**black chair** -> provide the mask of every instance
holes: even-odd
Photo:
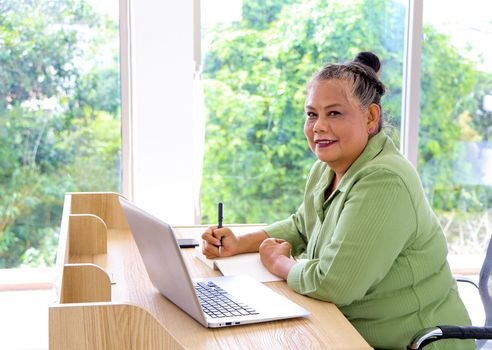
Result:
[[[492,339],[492,280],[491,276],[492,270],[492,239],[490,239],[484,262],[481,269],[478,286],[475,282],[468,279],[462,278],[457,278],[457,281],[466,282],[470,283],[477,287],[483,304],[486,318],[484,327],[474,327],[476,326],[465,327],[446,325],[429,328],[423,330],[417,333],[407,347],[408,350],[419,350],[429,344],[442,339],[476,339],[477,349],[485,350],[492,349],[491,342],[487,342],[487,339]]]

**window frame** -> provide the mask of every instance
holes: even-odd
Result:
[[[422,46],[423,24],[423,0],[408,0],[407,4],[404,45],[404,63],[403,70],[402,101],[400,151],[413,165],[417,170],[418,150],[419,120],[420,112],[420,75]]]
[[[141,66],[135,61],[133,42],[141,30],[140,26],[135,24],[135,11],[153,13],[155,4],[146,1],[120,0],[120,47],[122,106],[122,193],[132,201],[140,196],[138,188],[142,186],[135,174],[135,159],[139,158],[141,151],[136,150],[135,123],[136,106],[139,98],[135,99],[135,72],[139,73],[152,68]],[[401,136],[400,151],[417,169],[420,102],[420,70],[422,46],[423,18],[423,0],[406,0],[406,20],[405,27],[401,122]],[[175,2],[169,7],[175,9],[192,8],[191,13],[176,10],[177,15],[185,16],[184,22],[192,20],[192,37],[188,37],[191,41],[192,50],[189,71],[181,72],[195,80],[201,77],[201,0],[188,0],[181,2]],[[186,199],[190,202],[186,205],[195,213],[191,221],[197,224],[200,219],[197,211],[199,198],[196,194]],[[173,181],[173,178],[167,178],[164,171],[161,175],[164,181]],[[149,207],[156,207],[157,203],[148,203],[144,201],[143,205]],[[163,149],[174,150],[176,145],[169,144]],[[138,46],[142,49],[152,51],[151,47]],[[189,91],[190,95],[190,100],[194,100],[193,91]],[[165,44],[172,48],[173,42]],[[196,159],[196,154],[191,154],[192,159]],[[174,185],[183,187],[182,182]],[[166,24],[162,21],[163,31]],[[193,184],[194,189],[200,188]],[[156,81],[156,86],[162,82]],[[199,129],[198,134],[203,133]]]

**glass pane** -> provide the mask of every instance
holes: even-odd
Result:
[[[68,191],[120,191],[120,121],[118,33],[118,1],[40,0],[0,0],[0,268],[24,265],[34,266],[54,264],[64,193]]]
[[[492,40],[492,4],[488,0],[447,1],[444,7],[442,1],[426,0],[424,6],[424,35],[421,74],[421,109],[419,139],[419,155],[418,168],[429,199],[445,230],[451,255],[482,255],[492,232],[492,177],[492,107],[490,103],[492,96],[492,51],[489,44]],[[478,258],[469,260],[461,258],[460,266],[467,262],[480,268],[482,261]]]
[[[392,127],[397,144],[400,125],[402,66],[405,8],[401,1],[382,0],[348,1],[274,0],[254,0],[234,1],[202,0],[203,77],[206,113],[206,134],[204,168],[201,191],[201,203],[202,223],[213,223],[216,219],[216,203],[220,200],[224,201],[224,220],[230,223],[272,222],[286,217],[296,210],[302,199],[305,177],[315,158],[309,149],[303,133],[305,87],[310,78],[325,63],[352,60],[359,51],[373,51],[383,60],[382,77],[389,90],[383,101],[387,123]]]

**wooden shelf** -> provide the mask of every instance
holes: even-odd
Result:
[[[65,197],[56,267],[57,280],[55,286],[57,297],[56,303],[49,308],[49,345],[51,349],[185,349],[151,313],[136,304],[121,301],[120,297],[128,293],[123,268],[126,248],[120,244],[122,240],[132,242],[131,234],[118,201],[119,194],[114,193],[69,193]]]
[[[316,349],[371,349],[335,305],[299,295],[288,288],[285,282],[271,282],[266,285],[312,312],[310,317],[243,326],[211,329],[205,328],[160,294],[153,286],[150,281],[118,200],[119,193],[68,193],[65,197],[56,267],[56,301],[49,309],[49,349],[287,349],[311,348]],[[218,276],[219,272],[212,270],[195,258],[192,249],[182,249],[183,255],[192,277]],[[175,227],[178,236],[198,239],[205,226]],[[233,227],[236,234],[253,230],[252,225],[238,225]]]

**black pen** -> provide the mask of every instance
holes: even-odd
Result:
[[[224,203],[220,202],[218,204],[218,228],[222,228],[223,218],[223,204]],[[222,236],[220,239],[220,243],[218,247],[219,257],[221,256],[222,246]]]

